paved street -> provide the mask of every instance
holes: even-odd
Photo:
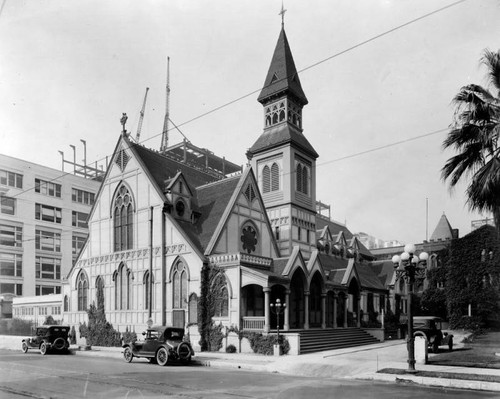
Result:
[[[51,355],[43,356],[35,352],[24,354],[19,351],[0,350],[0,398],[69,398],[130,398],[143,397],[202,398],[310,398],[384,398],[388,397],[411,398],[424,396],[429,399],[438,398],[495,398],[499,393],[435,389],[416,386],[323,378],[307,378],[239,370],[226,370],[203,367],[172,365],[163,368],[136,358],[130,365],[119,359],[102,357],[97,358],[71,355]]]

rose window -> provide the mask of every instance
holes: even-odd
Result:
[[[251,226],[247,226],[243,228],[241,238],[243,249],[245,251],[248,253],[252,253],[256,250],[257,240],[257,233],[255,229]]]

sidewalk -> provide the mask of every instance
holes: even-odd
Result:
[[[283,356],[277,357],[254,354],[232,354],[221,352],[202,352],[193,357],[193,364],[201,366],[221,368],[236,369],[285,374],[308,377],[357,379],[396,382],[410,382],[429,386],[492,391],[500,391],[500,383],[496,382],[478,381],[463,379],[424,377],[418,375],[404,374],[400,375],[377,373],[377,371],[387,368],[406,370],[408,366],[407,359],[406,341],[399,340],[358,347],[321,352],[297,356]],[[491,375],[500,376],[499,369],[489,369],[443,366],[438,366],[430,364],[416,364],[417,371],[448,373],[459,373],[471,375],[471,378]],[[122,360],[122,348],[93,347],[88,351],[81,350],[76,346],[72,346],[72,352],[79,356],[111,357]],[[7,343],[3,335],[0,339],[0,348],[16,350],[20,350],[20,338],[14,337]],[[455,348],[463,347],[462,340],[465,335],[455,332]],[[429,359],[436,355],[429,354]]]

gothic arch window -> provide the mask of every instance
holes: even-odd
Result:
[[[132,195],[127,187],[122,184],[116,193],[113,206],[114,230],[114,251],[121,251],[133,248],[133,219],[134,207]]]
[[[240,240],[242,244],[242,248],[244,252],[251,253],[256,251],[258,242],[259,242],[258,231],[252,223],[248,222],[243,225],[241,232]]]
[[[132,275],[130,271],[126,265],[122,263],[119,267],[115,272],[113,277],[114,281],[115,289],[115,310],[126,310],[130,309],[131,299],[131,285]]]
[[[308,195],[308,171],[306,167],[303,167],[302,174],[302,192],[307,195]]]
[[[215,295],[215,312],[214,317],[227,317],[229,314],[228,310],[229,308],[229,295],[226,278],[223,273],[219,273],[214,279],[212,283],[212,291]]]
[[[173,305],[173,309],[187,309],[188,301],[188,271],[187,267],[181,259],[173,266],[172,273],[172,283]]]
[[[308,167],[299,162],[297,163],[296,172],[296,190],[304,194],[309,195],[309,171]]]
[[[271,191],[271,172],[270,168],[266,165],[266,167],[265,165],[262,172],[263,180],[263,193],[266,193]]]
[[[67,295],[65,295],[64,298],[64,303],[63,308],[64,306],[64,312],[68,312],[69,310],[69,299]]]
[[[85,272],[81,270],[77,278],[77,294],[78,302],[77,311],[87,311],[88,291],[89,287],[88,278]]]
[[[278,114],[276,113],[274,113],[272,119],[272,123],[274,124],[278,123]]]
[[[154,275],[150,275],[149,271],[145,271],[143,281],[144,291],[144,309],[149,309],[150,288],[153,297],[154,299]]]
[[[96,302],[98,305],[98,299],[99,291],[102,296],[103,301],[104,299],[104,288],[105,284],[104,283],[104,279],[100,276],[99,275],[96,279],[96,285],[95,283],[96,293]]]
[[[302,166],[300,163],[297,165],[296,172],[296,186],[297,191],[302,192]]]
[[[281,122],[285,120],[285,111],[283,110],[281,110],[279,114],[279,121]]]
[[[279,175],[279,167],[277,163],[273,163],[271,167],[271,191],[279,191],[280,182],[279,181],[280,176]]]
[[[196,294],[192,293],[189,297],[189,309],[188,322],[189,324],[198,322],[198,298]]]

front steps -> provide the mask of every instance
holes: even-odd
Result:
[[[304,354],[316,352],[366,345],[377,343],[381,342],[380,341],[360,328],[340,328],[336,329],[322,329],[300,330],[300,354]]]

